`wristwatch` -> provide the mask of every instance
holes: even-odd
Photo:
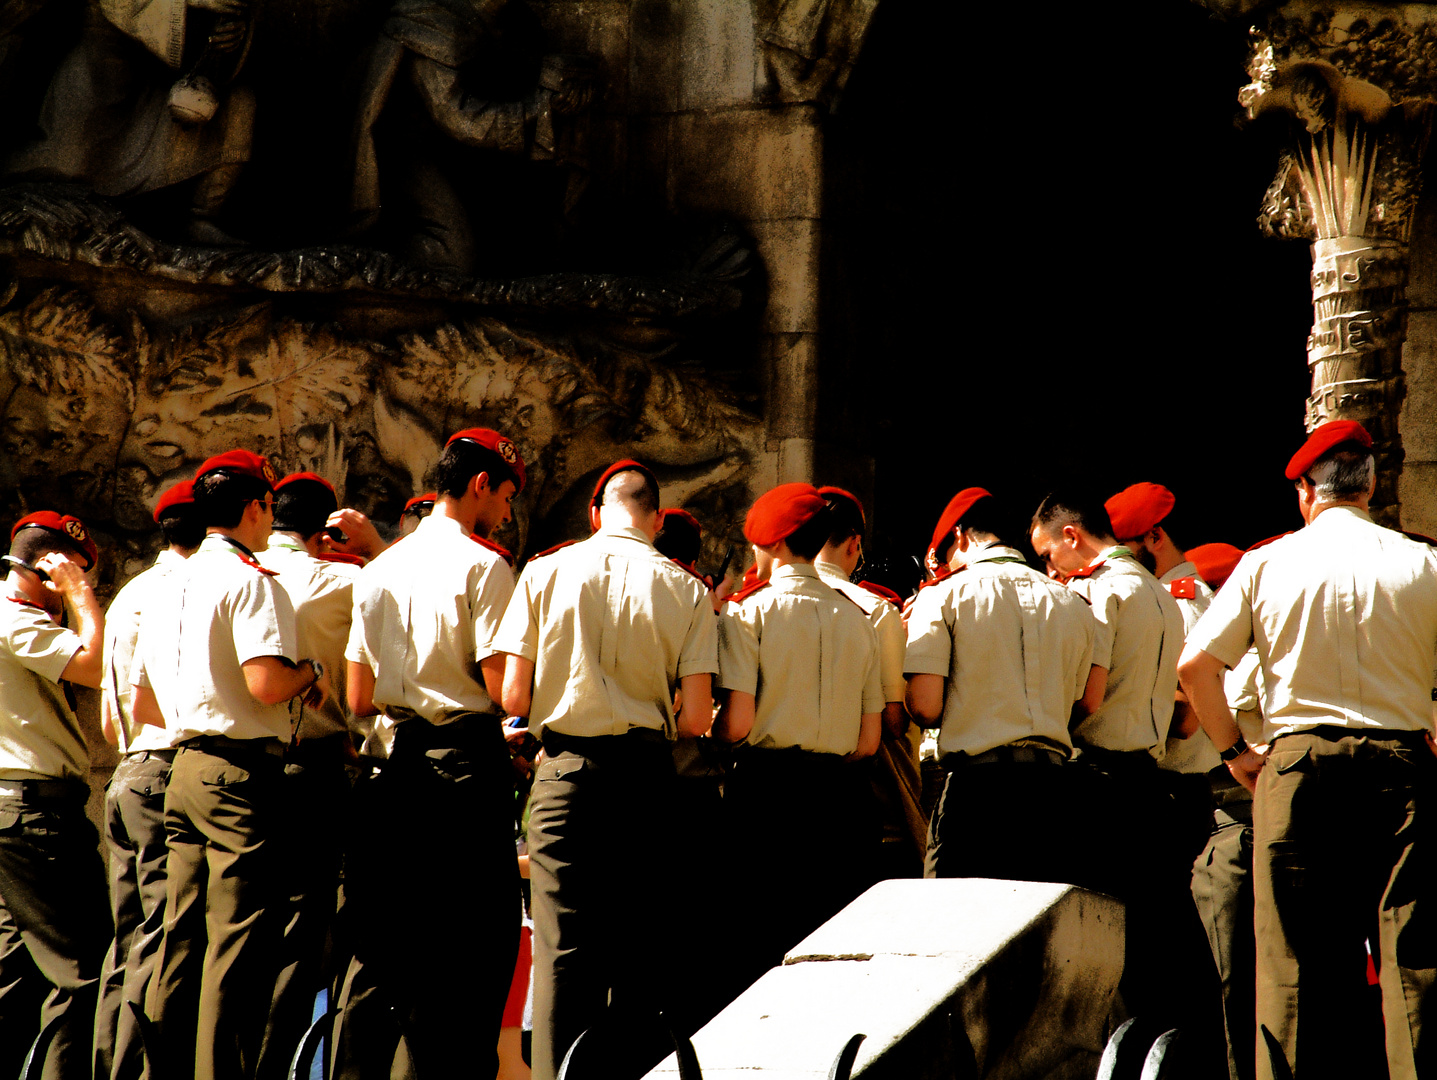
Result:
[[[1250,749],[1248,743],[1240,736],[1237,741],[1225,750],[1219,751],[1219,757],[1224,762],[1231,762],[1239,757]]]
[[[316,684],[323,679],[325,670],[324,666],[320,660],[313,658],[306,658],[302,661],[307,663],[311,666],[314,676],[314,683],[310,685]]]

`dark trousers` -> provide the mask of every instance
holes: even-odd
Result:
[[[996,760],[970,764],[964,755],[955,754],[945,757],[946,781],[932,820],[924,874],[931,878],[981,877],[1028,881],[1065,882],[1073,881],[1076,822],[1068,795],[1070,766],[1038,750],[1026,761]]]
[[[1254,1074],[1255,946],[1253,927],[1252,848],[1252,802],[1249,792],[1229,776],[1225,767],[1212,785],[1218,803],[1208,844],[1194,865],[1192,890],[1218,970],[1221,985],[1229,1080],[1251,1080]]]
[[[159,951],[165,908],[167,846],[164,819],[164,801],[174,750],[129,754],[119,762],[105,790],[103,839],[108,858],[110,901],[115,935],[104,960],[95,1023],[94,1080],[133,1080],[144,1067],[138,1027],[126,1002],[142,1009]]]
[[[397,725],[394,751],[378,775],[354,790],[354,828],[345,856],[345,912],[353,927],[354,958],[349,974],[363,976],[342,1004],[334,1042],[334,1078],[389,1077],[401,1034],[418,1080],[489,1074],[497,1069],[497,1042],[518,948],[520,903],[512,802],[514,775],[497,716],[471,715],[440,727],[412,718]]]
[[[78,1080],[91,1076],[92,1040],[100,967],[111,928],[104,897],[104,871],[97,850],[97,836],[85,813],[87,790],[83,782],[42,781],[37,785],[25,784],[25,794],[0,796],[0,1076],[18,1076],[24,1056],[42,1028],[58,1018],[60,1025],[50,1048],[43,1073],[44,1080]]]
[[[178,748],[164,802],[168,852],[164,929],[156,972],[147,995],[147,1009],[162,1042],[155,1065],[162,1080],[242,1080],[253,1075],[274,980],[278,928],[273,909],[279,897],[277,855],[283,796],[283,760],[255,746],[229,745],[205,738]]]
[[[552,1080],[572,1042],[605,1018],[607,1006],[635,1016],[675,1010],[680,998],[669,940],[644,932],[644,912],[670,912],[682,926],[685,898],[675,895],[678,831],[674,828],[678,803],[672,753],[668,740],[645,741],[639,736],[577,738],[547,735],[544,742],[551,757],[537,769],[532,791],[528,838],[534,938],[533,1068],[536,1080]],[[607,1079],[641,1078],[671,1051],[636,1026],[590,1053],[604,1061]]]
[[[1296,1077],[1390,1076],[1397,1080],[1437,1076],[1437,1050],[1419,1040],[1437,964],[1437,909],[1431,901],[1437,880],[1432,834],[1437,761],[1419,733],[1325,727],[1278,737],[1259,777],[1254,806],[1254,882],[1257,967],[1258,1077],[1273,1075],[1263,1048],[1262,1026],[1275,1037]],[[1385,1022],[1385,1073],[1381,1035],[1364,1029],[1365,941],[1374,935]]]
[[[724,790],[725,832],[731,844],[730,861],[734,891],[731,909],[751,912],[730,950],[735,962],[734,987],[739,991],[783,960],[786,953],[876,881],[874,858],[880,827],[864,763],[849,763],[840,756],[793,749],[746,750],[739,753]]]
[[[293,1054],[311,1022],[315,997],[330,981],[324,963],[327,942],[336,911],[342,843],[351,787],[340,742],[348,737],[346,733],[320,740],[308,740],[290,749],[285,765],[283,827],[278,838],[280,899],[275,907],[281,930],[275,982],[256,1074],[259,1080],[286,1080]]]

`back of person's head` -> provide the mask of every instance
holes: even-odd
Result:
[[[472,479],[482,473],[487,475],[488,490],[497,491],[505,481],[513,482],[516,492],[524,489],[526,476],[525,466],[513,442],[499,432],[486,428],[470,428],[451,435],[434,469],[435,489],[438,494],[457,499],[463,497]]]
[[[1041,528],[1044,533],[1052,535],[1068,525],[1073,525],[1099,540],[1109,540],[1113,538],[1110,518],[1102,500],[1086,492],[1060,489],[1045,496],[1032,518],[1031,528]]]
[[[602,486],[600,506],[622,506],[635,516],[644,516],[658,512],[660,497],[656,479],[645,469],[622,469],[607,477]]]
[[[17,533],[11,542],[8,554],[12,557],[33,567],[38,560],[48,554],[57,553],[78,558],[83,566],[87,555],[80,546],[68,540],[63,534],[49,529],[39,528],[26,528]]]
[[[824,547],[833,531],[832,510],[825,506],[784,538],[791,553],[798,558],[804,560],[813,560]]]
[[[827,503],[827,514],[829,521],[829,533],[824,544],[839,547],[855,536],[862,538],[865,532],[866,524],[863,508],[855,496],[841,489],[830,487],[820,487],[819,491]]]
[[[189,550],[198,547],[204,540],[206,529],[192,503],[170,508],[159,515],[158,522],[165,545]]]
[[[958,520],[956,527],[970,533],[970,539],[977,542],[990,542],[1011,543],[1013,532],[1010,514],[1002,499],[990,496],[976,501]]]
[[[272,490],[268,483],[254,477],[222,469],[209,472],[195,480],[194,487],[194,505],[197,517],[204,527],[233,529],[240,524],[247,506],[255,500],[263,501]]]
[[[286,477],[275,487],[275,514],[273,528],[277,531],[294,533],[308,540],[323,529],[328,519],[338,508],[338,500],[334,489],[328,482],[313,474],[300,473]]]
[[[1320,501],[1351,501],[1367,495],[1372,486],[1375,474],[1375,459],[1371,453],[1352,444],[1345,444],[1343,448],[1331,451],[1308,469],[1306,475],[1316,488],[1316,498]]]
[[[700,554],[702,534],[698,521],[685,510],[667,509],[662,512],[661,526],[654,540],[654,545],[659,552],[669,558],[690,565],[696,562]]]

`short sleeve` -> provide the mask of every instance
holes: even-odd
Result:
[[[903,667],[907,674],[930,674],[949,677],[951,673],[952,647],[952,633],[946,617],[944,600],[952,594],[946,587],[939,586],[922,589],[918,594],[909,613],[905,654]]]
[[[355,584],[353,594],[350,630],[344,655],[347,662],[366,665],[373,671],[377,669],[376,657],[377,653],[376,641],[371,633],[371,621],[374,617],[374,607],[373,592],[366,574],[362,574]]]
[[[877,607],[873,625],[878,636],[880,673],[885,701],[900,702],[904,699],[905,684],[903,676],[905,671],[906,635],[900,614],[892,604],[885,601]]]
[[[53,683],[59,683],[66,667],[83,643],[76,633],[58,624],[41,609],[27,605],[20,605],[22,609],[12,623],[4,644],[21,665]]]
[[[515,591],[513,572],[504,560],[496,558],[488,567],[478,582],[477,595],[471,596],[471,610],[474,614],[474,637],[477,652],[475,660],[482,661],[500,651],[493,645],[501,627],[501,622]]]
[[[231,609],[231,631],[237,660],[242,664],[252,659],[274,656],[293,661],[298,660],[296,621],[293,605],[287,593],[276,585],[268,576],[256,573],[253,580],[234,593],[234,603]]]
[[[680,653],[677,672],[679,678],[702,673],[715,673],[719,671],[717,642],[719,617],[715,615],[706,592],[701,594],[693,610],[691,620]]]
[[[871,657],[863,689],[862,712],[865,714],[882,712],[886,704],[886,698],[882,683],[880,650],[875,647]],[[875,638],[875,646],[878,644]]]
[[[1091,666],[1111,669],[1113,644],[1119,612],[1120,599],[1116,593],[1106,588],[1096,588],[1089,593],[1090,609],[1095,622]]]
[[[1097,623],[1087,603],[1078,603],[1077,607],[1081,609],[1079,613],[1079,621],[1083,629],[1084,643],[1081,652],[1081,659],[1076,671],[1076,681],[1072,698],[1073,702],[1080,701],[1086,691],[1090,670],[1095,664],[1093,657],[1098,628]]]
[[[1252,617],[1253,572],[1257,562],[1250,557],[1244,557],[1222,589],[1215,595],[1207,610],[1189,635],[1187,643],[1189,647],[1199,649],[1216,658],[1229,668],[1236,667],[1253,643]]]
[[[718,617],[718,685],[723,688],[756,695],[758,678],[759,647],[760,643],[756,609],[747,609],[745,605],[729,603]]]
[[[536,615],[535,597],[538,590],[537,575],[532,562],[524,570],[512,592],[497,628],[489,644],[490,654],[500,652],[521,657],[532,662],[538,662],[538,621]]]

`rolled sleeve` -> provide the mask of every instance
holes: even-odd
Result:
[[[1090,666],[1111,669],[1114,637],[1119,614],[1120,600],[1116,594],[1106,589],[1094,590],[1095,595],[1088,595],[1094,620],[1094,634]]]
[[[694,609],[693,616],[681,649],[677,671],[679,678],[702,673],[717,674],[719,670],[718,655],[718,618],[714,614],[707,594],[702,594]]]
[[[521,657],[537,664],[538,653],[538,621],[535,616],[534,597],[540,590],[536,587],[534,575],[527,566],[511,595],[490,645],[491,654],[500,652]]]
[[[903,668],[906,673],[939,675],[946,678],[950,676],[952,657],[952,634],[946,618],[942,596],[939,590],[931,588],[919,593],[909,614],[906,645]]]
[[[753,616],[740,606],[735,610],[726,610],[719,616],[717,629],[718,685],[725,689],[756,695],[758,678],[759,638],[756,628],[752,623]]]
[[[291,599],[266,576],[256,575],[256,580],[237,591],[231,612],[232,624],[231,628],[236,657],[241,664],[260,657],[276,656],[292,661],[297,660],[295,615]]]
[[[482,661],[500,651],[495,642],[502,626],[502,615],[506,612],[515,591],[513,572],[504,561],[495,559],[478,583],[477,593],[471,603],[471,610],[475,612],[474,638],[476,643],[476,660]]]
[[[869,665],[863,691],[862,712],[866,714],[882,712],[887,700],[883,690],[881,675],[881,664],[878,650],[875,649]]]
[[[65,669],[83,643],[77,634],[53,621],[43,611],[28,609],[18,618],[6,643],[7,647],[23,666],[53,683],[59,683]]]
[[[880,676],[886,701],[900,702],[904,699],[905,684],[903,679],[906,645],[905,633],[901,618],[896,608],[885,602],[878,609],[879,613],[873,624],[878,635]]]

